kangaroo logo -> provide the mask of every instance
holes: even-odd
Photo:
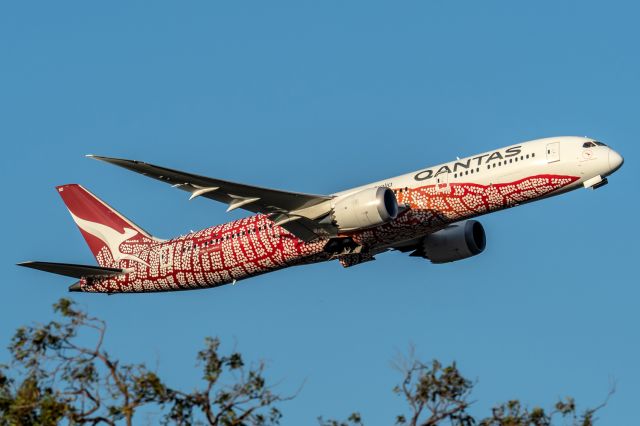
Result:
[[[111,253],[113,259],[117,262],[124,259],[135,261],[140,263],[149,267],[150,265],[141,259],[133,255],[122,253],[120,250],[120,245],[134,236],[138,234],[138,231],[130,228],[124,228],[124,233],[121,233],[105,225],[98,223],[82,219],[70,212],[71,215],[76,224],[84,231],[94,236],[102,241]]]

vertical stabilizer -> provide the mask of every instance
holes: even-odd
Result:
[[[76,184],[69,184],[56,187],[63,200],[100,266],[105,267],[119,267],[122,260],[141,263],[148,266],[148,263],[138,255],[156,241],[153,237],[80,185]],[[130,263],[128,267],[134,267]]]

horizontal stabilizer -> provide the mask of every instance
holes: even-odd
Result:
[[[16,265],[52,273],[77,278],[82,278],[103,277],[119,275],[125,273],[126,271],[122,269],[95,266],[47,262],[32,261],[19,263]]]

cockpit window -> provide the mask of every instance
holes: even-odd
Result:
[[[607,146],[607,145],[601,142],[597,141],[593,141],[596,145],[601,146]]]
[[[596,145],[596,143],[592,142],[586,142],[583,144],[583,148],[588,148],[597,146]]]

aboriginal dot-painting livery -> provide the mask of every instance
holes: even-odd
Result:
[[[32,262],[21,265],[80,278],[71,290],[103,293],[172,291],[214,287],[287,267],[336,259],[346,267],[373,260],[375,255],[390,249],[409,251],[433,261],[444,253],[446,261],[458,260],[482,252],[484,245],[475,251],[469,234],[455,234],[456,225],[485,214],[558,194],[580,187],[597,187],[606,184],[606,176],[621,166],[622,160],[611,160],[609,148],[588,138],[570,138],[562,141],[564,162],[560,160],[559,145],[548,139],[530,142],[424,170],[329,196],[315,196],[271,190],[201,177],[128,160],[107,159],[117,164],[167,182],[196,196],[203,196],[228,203],[229,209],[240,208],[260,212],[255,215],[198,231],[169,240],[156,239],[78,184],[72,184],[56,187],[59,193],[95,257],[100,267]],[[369,226],[358,227],[358,219]],[[447,259],[447,249],[454,254]]]
[[[103,245],[95,256],[101,266],[131,269],[130,273],[117,277],[97,280],[83,290],[101,292],[132,292],[181,290],[216,286],[285,267],[328,260],[330,256],[323,251],[327,239],[306,243],[272,222],[263,215],[257,215],[202,230],[165,242],[154,242],[139,234],[120,244],[116,252],[125,253],[128,257],[115,260],[108,245]],[[549,193],[575,181],[577,177],[563,176],[538,176],[511,183],[488,186],[473,184],[452,184],[445,190],[440,190],[433,185],[403,191],[398,197],[399,203],[408,204],[411,208],[391,223],[373,229],[351,234],[354,240],[366,247],[374,247],[379,244],[408,239],[418,233],[427,233],[450,223],[521,203]],[[59,188],[67,192],[88,192],[77,184]],[[345,260],[345,266],[351,265]],[[83,230],[86,239],[87,232]]]

